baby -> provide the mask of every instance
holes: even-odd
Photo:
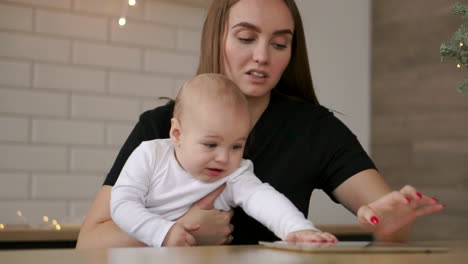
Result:
[[[245,212],[270,229],[281,239],[302,242],[314,241],[333,242],[337,241],[333,235],[319,231],[304,216],[287,198],[266,183],[262,183],[253,173],[253,166],[250,161],[242,159],[247,137],[252,126],[247,101],[238,86],[221,74],[203,74],[194,77],[183,86],[176,99],[173,118],[171,120],[170,139],[158,139],[144,142],[134,150],[124,166],[111,194],[111,214],[114,221],[120,228],[135,238],[153,247],[167,246],[196,245],[196,239],[189,233],[199,228],[185,226],[174,221],[186,213],[193,204],[225,183],[226,187],[214,203],[215,209],[230,211],[231,207],[241,206]]]

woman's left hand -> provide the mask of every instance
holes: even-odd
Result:
[[[419,217],[431,214],[443,210],[446,206],[439,203],[437,199],[429,197],[418,192],[414,187],[407,185],[399,191],[394,191],[366,205],[360,207],[357,213],[359,221],[364,229],[374,232],[374,234],[383,235],[390,235],[411,223]]]

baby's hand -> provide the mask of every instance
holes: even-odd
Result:
[[[300,231],[292,232],[288,234],[285,240],[288,242],[298,243],[297,242],[303,243],[320,242],[330,243],[334,243],[338,242],[338,239],[333,235],[329,233],[313,230],[302,230]]]
[[[196,241],[195,238],[188,232],[195,231],[201,226],[199,225],[192,225],[177,223],[175,223],[171,228],[167,234],[164,240],[162,245],[163,247],[167,247],[174,246],[174,247],[181,246],[191,246],[196,245]]]

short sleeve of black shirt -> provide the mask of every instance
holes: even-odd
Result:
[[[161,138],[169,138],[170,120],[172,118],[173,108],[173,103],[171,102],[163,106],[147,111],[140,115],[139,121],[137,123],[119,152],[117,157],[113,165],[104,182],[104,185],[109,185],[113,186],[117,180],[124,165],[131,153],[139,146],[141,142]]]

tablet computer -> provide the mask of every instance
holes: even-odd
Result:
[[[268,248],[316,253],[365,253],[369,252],[382,253],[436,253],[447,252],[451,249],[449,247],[420,245],[411,243],[386,243],[380,242],[358,241],[345,241],[332,244],[334,243],[290,243],[283,241],[268,242],[260,241],[259,244]]]

